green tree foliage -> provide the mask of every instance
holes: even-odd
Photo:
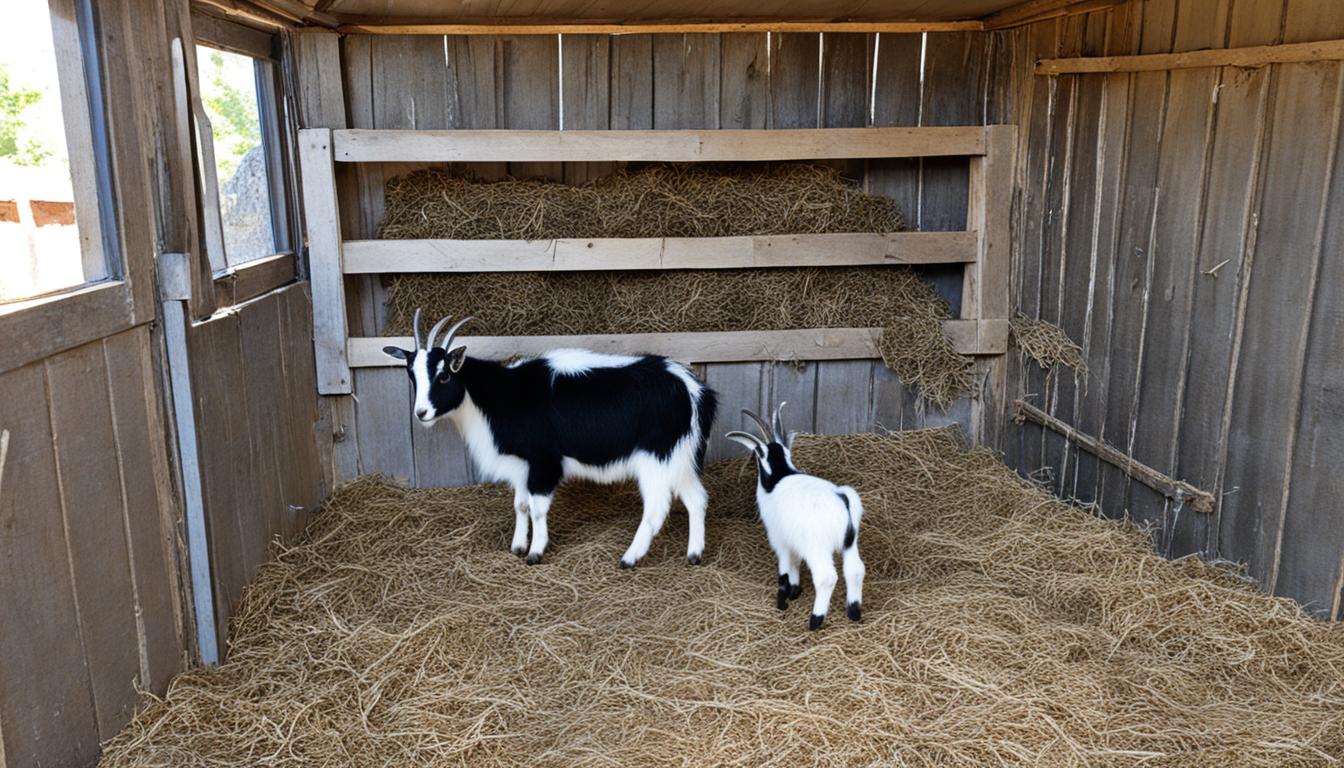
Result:
[[[9,73],[4,65],[0,63],[0,157],[17,165],[32,166],[42,165],[52,154],[37,137],[25,136],[27,126],[23,112],[43,99],[43,92],[11,85]]]
[[[208,53],[207,64],[198,75],[202,83],[202,103],[210,118],[213,132],[216,155],[215,159],[221,182],[232,176],[244,155],[261,142],[259,114],[251,59],[233,54],[227,58],[223,52],[211,49]]]

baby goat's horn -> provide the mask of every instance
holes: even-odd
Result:
[[[786,432],[782,426],[782,419],[781,415],[783,407],[787,404],[787,401],[781,401],[778,405],[773,415],[772,423],[774,438],[782,442]]]
[[[743,409],[742,413],[752,419],[760,428],[766,442],[773,440],[774,436],[769,424],[754,412],[748,409]]]

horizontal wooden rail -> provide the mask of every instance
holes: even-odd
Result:
[[[978,126],[958,127],[855,128],[748,130],[432,130],[354,129],[332,131],[334,159],[339,162],[655,162],[729,162],[954,156],[977,156],[985,154],[986,128]]]
[[[473,23],[469,21],[457,21],[453,23],[421,22],[350,16],[342,16],[340,31],[344,33],[390,35],[483,35],[628,34],[742,33],[759,32],[903,33],[981,31],[986,27],[981,20],[919,21],[635,21],[626,22],[580,21],[529,22],[501,23],[498,18]]]
[[[978,235],[974,232],[900,232],[870,234],[854,233],[696,238],[614,238],[535,240],[349,240],[343,244],[344,273],[560,271],[684,269],[706,269],[907,264],[968,263],[977,259]]]
[[[657,353],[687,363],[699,363],[795,360],[875,359],[880,357],[878,344],[881,333],[879,327],[788,330],[656,333],[570,336],[519,336],[463,337],[459,339],[475,356],[494,359],[537,355],[553,349],[578,347],[609,354]],[[971,355],[1003,354],[1007,347],[1007,320],[949,320],[943,326],[959,353]],[[382,353],[383,346],[392,345],[408,348],[413,347],[411,337],[353,337],[348,340],[347,356],[351,367],[383,367],[404,365]]]
[[[1212,513],[1216,504],[1214,496],[1185,482],[1177,480],[1153,468],[1134,459],[1120,450],[1096,438],[1078,431],[1068,424],[1021,400],[1015,400],[1014,405],[1016,422],[1030,421],[1056,432],[1079,447],[1118,468],[1127,476],[1179,503],[1185,503],[1197,512]]]
[[[1344,59],[1344,39],[1313,42],[1193,51],[1178,53],[1099,57],[1044,59],[1037,63],[1035,71],[1037,75],[1152,71],[1221,66],[1258,67],[1276,63],[1306,62]]]

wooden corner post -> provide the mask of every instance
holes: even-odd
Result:
[[[985,126],[985,154],[970,158],[967,229],[976,232],[978,243],[977,261],[966,266],[964,275],[961,317],[976,320],[980,337],[979,346],[986,349],[990,336],[1006,345],[1010,312],[1011,241],[1010,219],[1013,191],[1017,127],[1012,125]],[[975,372],[981,383],[981,396],[973,402],[972,422],[977,433],[974,437],[975,443],[997,448],[1004,420],[1007,415],[1006,390],[1006,353],[976,359]]]
[[[314,319],[313,335],[318,392],[324,395],[349,394],[352,390],[352,379],[347,357],[347,330],[343,278],[342,247],[332,148],[332,131],[324,128],[299,130],[299,150]]]

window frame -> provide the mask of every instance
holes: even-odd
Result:
[[[202,171],[198,176],[200,204],[205,220],[206,241],[217,307],[231,306],[263,294],[296,280],[298,266],[294,246],[299,236],[296,175],[293,166],[292,111],[282,72],[283,33],[264,31],[194,10],[192,15],[193,43],[188,68],[192,82],[193,120],[197,121],[198,153],[196,160]],[[262,142],[266,162],[274,253],[240,262],[231,261],[224,247],[217,178],[213,155],[213,138],[200,101],[199,78],[194,64],[198,45],[253,58]]]
[[[81,283],[0,304],[0,336],[8,341],[0,346],[0,372],[8,371],[96,339],[122,332],[137,325],[135,293],[127,278],[127,261],[121,243],[109,115],[106,108],[99,32],[95,20],[93,0],[48,0],[57,68],[57,87],[60,97],[85,280]]]

